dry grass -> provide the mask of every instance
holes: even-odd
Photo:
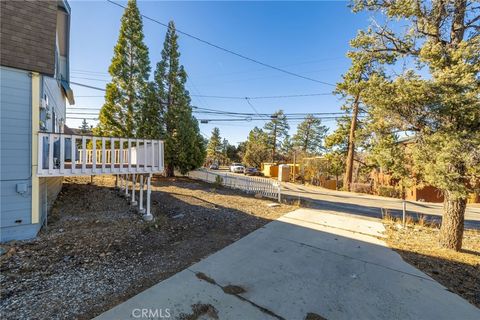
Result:
[[[389,215],[384,215],[384,221],[387,232],[387,243],[401,255],[404,260],[418,268],[432,277],[453,292],[461,296],[480,308],[480,231],[476,230],[465,230],[463,240],[462,250],[458,252],[440,247],[438,242],[439,234],[439,224],[428,221],[425,217],[421,215],[416,218],[409,216],[405,227],[401,227],[402,219],[396,219]]]

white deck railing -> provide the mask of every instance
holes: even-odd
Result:
[[[281,200],[281,186],[279,182],[268,178],[260,177],[245,176],[224,172],[214,172],[203,169],[199,169],[188,172],[188,177],[211,183],[218,183],[228,188],[239,189],[249,193],[261,194],[266,197]]]
[[[111,174],[156,173],[164,172],[164,145],[162,140],[135,139],[62,134],[56,133],[39,133],[38,140],[38,165],[37,176],[43,177],[60,176],[92,175]]]

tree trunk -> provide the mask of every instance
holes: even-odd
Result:
[[[452,193],[447,191],[444,196],[443,214],[440,232],[440,243],[442,247],[459,251],[462,246],[462,242],[464,227],[464,216],[467,202],[466,198],[456,198],[452,196]]]
[[[348,145],[348,150],[346,162],[346,168],[344,180],[344,189],[350,192],[351,187],[353,172],[353,167],[355,147],[355,133],[357,125],[357,121],[359,105],[359,95],[357,94],[353,103],[353,109],[350,129]]]
[[[165,169],[165,173],[166,177],[174,177],[174,168],[173,164],[167,164]]]

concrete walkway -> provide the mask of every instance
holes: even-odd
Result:
[[[274,319],[303,320],[310,314],[311,319],[471,319],[480,319],[480,310],[446,289],[426,275],[403,261],[399,255],[388,248],[382,240],[383,225],[378,222],[345,215],[336,215],[319,210],[299,209],[282,217],[196,264],[147,290],[101,315],[96,319],[146,319],[150,314],[150,319],[177,319],[196,312],[198,316],[187,319],[237,319],[241,320]]]

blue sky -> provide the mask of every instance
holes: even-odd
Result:
[[[173,19],[178,29],[260,61],[309,77],[335,84],[349,67],[349,60],[345,57],[350,39],[354,37],[358,29],[364,29],[369,23],[367,14],[352,14],[347,1],[292,2],[189,2],[137,1],[141,13],[165,23]],[[193,39],[180,35],[179,42],[181,54],[181,62],[185,67],[189,76],[187,87],[191,94],[206,95],[251,97],[322,93],[330,93],[333,87],[291,76],[259,65],[210,47]],[[71,35],[71,81],[104,88],[109,77],[107,72],[117,38],[123,9],[105,1],[70,1],[72,12]],[[339,112],[342,102],[332,94],[312,97],[250,100],[259,113],[271,113],[281,108],[286,112]],[[208,137],[213,127],[218,125],[222,135],[232,143],[243,142],[254,125],[263,126],[265,121],[199,124],[202,132]],[[160,55],[166,28],[144,19],[145,42],[149,48],[152,67],[152,74]],[[240,112],[254,112],[245,100],[238,100],[192,97],[192,104],[199,107]],[[76,107],[100,108],[103,102],[103,92],[73,86],[76,97]],[[67,125],[78,127],[82,120],[67,119]],[[293,134],[299,121],[291,121],[290,126]],[[328,121],[324,123],[333,129],[335,121]],[[197,118],[207,118],[205,114]]]

